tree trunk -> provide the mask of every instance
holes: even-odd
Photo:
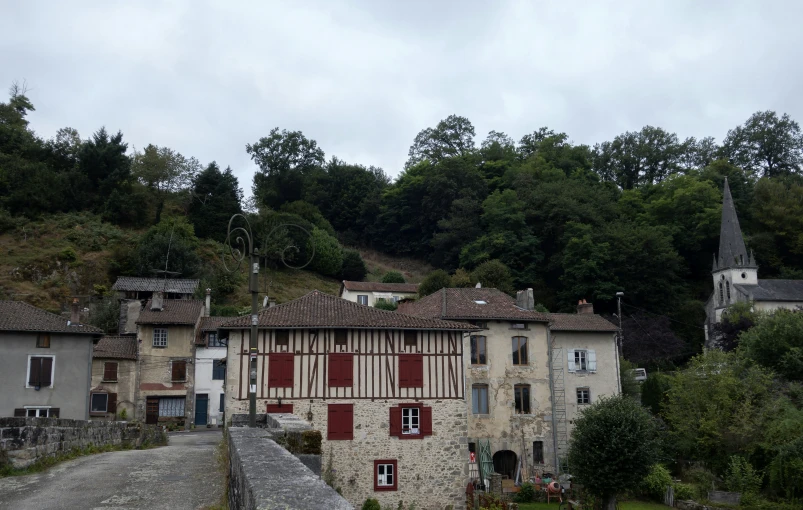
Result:
[[[612,495],[605,498],[604,501],[603,506],[603,510],[616,510],[616,497]]]

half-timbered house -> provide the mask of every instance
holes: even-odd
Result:
[[[400,499],[419,508],[462,508],[467,474],[466,456],[467,412],[464,387],[463,333],[477,328],[470,324],[409,316],[365,306],[315,291],[298,299],[260,311],[258,318],[257,392],[258,412],[290,412],[306,420],[323,433],[324,467],[331,462],[335,483],[349,501],[359,507],[368,496],[395,507]],[[250,316],[224,323],[220,328],[229,332],[226,390],[226,415],[248,412]]]

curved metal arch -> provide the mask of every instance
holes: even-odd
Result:
[[[313,236],[307,229],[295,224],[283,223],[273,227],[271,230],[263,239],[261,250],[262,255],[267,255],[267,242],[280,228],[289,227],[301,230],[306,237],[310,240],[311,248],[311,254],[305,263],[301,265],[295,266],[287,262],[286,257],[287,253],[293,251],[296,253],[300,252],[299,247],[292,243],[280,250],[279,256],[282,263],[287,267],[293,269],[302,269],[311,263],[315,256],[315,245]]]
[[[246,257],[252,253],[254,247],[252,230],[247,218],[242,214],[239,213],[232,216],[229,221],[227,235],[224,244],[224,248],[222,260],[225,269],[229,272],[234,272],[238,271]],[[227,253],[226,247],[228,247],[229,254],[237,266],[230,268],[226,262]],[[241,226],[237,226],[232,230],[232,225],[237,218],[241,218],[245,223],[245,227]],[[238,246],[236,249],[235,244]]]

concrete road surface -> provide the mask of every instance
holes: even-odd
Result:
[[[145,450],[133,450],[95,454],[64,462],[42,473],[15,477],[0,478],[0,510],[125,510],[136,509],[159,510],[195,510],[218,504],[223,492],[223,482],[215,458],[215,450],[222,437],[219,430],[204,430],[196,432],[171,433],[168,446]]]

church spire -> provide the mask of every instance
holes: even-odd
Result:
[[[717,265],[720,269],[732,267],[748,267],[752,265],[752,261],[747,252],[745,243],[743,238],[728,182],[726,176],[724,185],[723,196],[722,213],[719,250]]]

